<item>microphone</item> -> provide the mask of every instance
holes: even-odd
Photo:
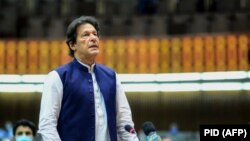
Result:
[[[130,125],[125,125],[124,127],[126,131],[130,133],[131,137],[129,137],[129,141],[139,141],[139,138],[138,140],[137,135],[135,129]]]
[[[156,131],[155,127],[153,123],[149,121],[145,122],[144,121],[143,128],[142,126],[144,132],[146,136],[146,141],[161,141],[161,140],[160,136],[156,133]]]
[[[134,129],[131,125],[125,125],[125,127],[124,127],[126,131],[130,133],[131,134],[136,134],[136,133]]]

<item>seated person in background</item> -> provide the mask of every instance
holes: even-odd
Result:
[[[35,137],[37,130],[37,129],[34,123],[30,121],[25,119],[22,119],[17,121],[13,128],[14,140],[15,141],[33,141]]]
[[[162,141],[172,141],[170,137],[166,136],[164,136],[163,138],[162,136]]]

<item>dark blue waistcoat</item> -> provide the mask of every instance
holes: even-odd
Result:
[[[56,69],[61,79],[63,86],[63,96],[60,113],[58,121],[57,129],[60,137],[62,141],[95,141],[95,115],[94,92],[92,80],[93,82],[92,77],[87,68],[82,65],[75,59],[73,61]],[[117,141],[116,120],[116,77],[115,72],[111,69],[99,64],[96,64],[94,70],[96,77],[97,82],[99,86],[104,99],[107,113],[108,130],[110,135],[111,141]]]

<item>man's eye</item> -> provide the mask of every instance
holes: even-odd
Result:
[[[31,135],[31,132],[26,132],[26,135]]]
[[[90,35],[87,33],[83,33],[83,35],[82,33],[80,37],[88,37]]]
[[[17,135],[22,135],[22,132],[18,132]]]
[[[82,34],[82,37],[84,37],[88,36],[88,34]]]

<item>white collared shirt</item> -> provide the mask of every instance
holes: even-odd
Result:
[[[63,96],[63,85],[58,73],[55,71],[51,71],[48,75],[45,81],[44,86],[44,90],[42,96],[40,111],[39,124],[39,133],[41,134],[44,141],[61,141],[57,129],[57,122],[61,108],[61,104]],[[117,114],[116,118],[117,126],[117,131],[119,139],[126,141],[131,140],[135,141],[139,139],[134,135],[129,134],[123,127],[128,124],[133,127],[134,125],[132,118],[130,107],[127,100],[125,93],[122,87],[118,77],[117,77],[116,84],[116,106]],[[93,82],[95,100],[96,132],[96,136],[95,134],[96,141],[110,141],[110,137],[108,131],[106,110],[103,97],[101,93],[97,82],[96,81],[94,71],[93,72],[94,64],[90,67],[80,62],[83,65],[88,68],[89,72],[92,76]]]

